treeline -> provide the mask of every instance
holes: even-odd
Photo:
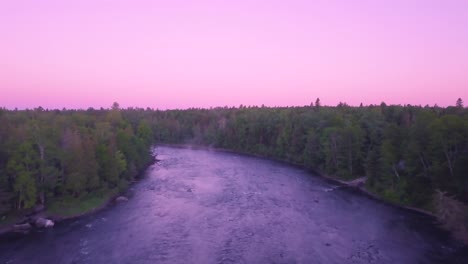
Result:
[[[252,107],[175,110],[163,111],[137,108],[121,109],[115,103],[111,109],[65,110],[48,111],[41,108],[21,111],[0,110],[0,214],[9,210],[26,208],[65,196],[77,197],[103,189],[125,188],[152,160],[149,150],[153,142],[204,145],[279,159],[298,164],[310,170],[347,180],[367,176],[366,188],[386,199],[400,204],[433,210],[435,193],[443,194],[468,204],[468,112],[460,98],[455,106],[446,108],[413,106],[379,105],[352,107],[342,103],[335,107],[321,106],[319,100],[309,106],[299,107]]]
[[[159,142],[194,144],[210,146],[275,158],[302,165],[308,169],[346,180],[367,176],[367,189],[390,201],[400,204],[433,210],[433,196],[437,190],[464,202],[468,202],[468,111],[463,107],[463,103],[460,98],[454,107],[441,108],[436,106],[432,107],[385,105],[351,107],[343,103],[335,107],[322,107],[320,101],[305,107],[276,108],[252,107],[178,110],[168,111],[155,111],[153,118],[155,125],[155,134]]]
[[[144,120],[139,119],[134,116],[130,118],[124,116],[116,102],[110,110],[98,110],[90,109],[86,111],[66,110],[55,110],[49,111],[39,108],[32,110],[14,111],[0,110],[0,215],[15,210],[21,210],[30,208],[36,205],[46,205],[49,201],[63,197],[73,197],[77,199],[89,193],[109,190],[122,189],[153,161],[149,148],[153,143],[153,133],[149,124]]]

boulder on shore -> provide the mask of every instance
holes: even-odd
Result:
[[[128,198],[124,196],[120,196],[116,198],[115,201],[118,202],[124,202],[128,201]]]
[[[358,178],[354,180],[350,181],[347,183],[349,186],[359,188],[364,186],[366,182],[367,178],[368,177],[360,177],[362,178]]]
[[[54,222],[52,220],[43,218],[38,218],[35,222],[35,226],[39,228],[47,228],[52,227],[54,226]]]

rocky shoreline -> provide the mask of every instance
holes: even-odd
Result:
[[[21,216],[18,220],[11,224],[3,226],[4,227],[0,226],[0,236],[6,236],[10,234],[21,233],[25,234],[35,229],[51,228],[57,223],[67,220],[75,219],[93,214],[102,210],[113,204],[128,201],[127,197],[123,196],[123,192],[121,192],[110,196],[107,200],[100,205],[88,211],[78,214],[65,216],[56,214],[51,214],[47,212],[46,208],[42,205],[37,205],[31,212],[27,213],[23,216]],[[141,175],[149,167],[159,161],[156,157],[157,155],[155,154],[151,163],[143,170],[138,174]],[[133,185],[136,181],[131,182]]]
[[[49,214],[43,209],[32,214],[26,215],[19,220],[15,223],[7,226],[0,229],[0,236],[17,233],[21,233],[25,234],[35,229],[53,228],[55,224],[63,221],[68,220],[74,219],[93,214],[102,210],[106,208],[112,204],[121,202],[128,201],[128,198],[119,194],[112,196],[105,202],[101,205],[90,210],[76,215],[64,216]]]

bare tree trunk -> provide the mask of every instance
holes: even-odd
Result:
[[[338,163],[337,152],[337,148],[336,139],[334,135],[332,137],[332,151],[333,155],[332,155],[335,168],[336,167]]]
[[[352,144],[353,143],[349,142],[349,150],[348,154],[349,164],[348,162],[349,166],[350,174],[352,177],[353,173],[353,157],[352,148]]]
[[[44,146],[39,143],[38,144],[38,145],[40,153],[40,159],[43,160],[44,160]]]
[[[392,168],[394,173],[398,180],[400,179],[400,176],[397,170],[395,165],[392,165]]]
[[[454,177],[453,168],[451,157],[450,158],[449,152],[448,150],[444,150],[444,154],[445,154],[447,160],[450,173],[450,174],[452,178]]]
[[[44,205],[45,203],[45,196],[43,188],[44,178],[43,172],[41,169],[40,174],[40,178],[41,190],[39,196],[40,201],[41,205]],[[45,149],[43,145],[39,143],[38,144],[38,145],[40,153],[40,157],[42,164],[44,161],[44,155]]]
[[[424,175],[426,177],[428,177],[427,173],[428,167],[426,164],[426,163],[423,157],[419,152],[418,154],[423,167]]]
[[[21,189],[19,192],[18,205],[18,209],[17,207],[18,210],[21,209],[22,194]]]

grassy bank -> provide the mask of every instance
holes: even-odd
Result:
[[[45,216],[55,219],[66,219],[75,217],[83,215],[88,213],[93,212],[104,207],[115,197],[119,194],[119,189],[105,189],[95,192],[86,194],[79,197],[75,197],[67,196],[56,199],[49,201],[49,204],[45,212]]]
[[[48,201],[48,205],[45,211],[38,213],[45,217],[58,221],[82,216],[99,210],[107,206],[121,191],[117,189],[104,189],[77,197],[65,196],[58,198],[53,198]],[[13,225],[23,223],[28,220],[28,215],[32,214],[32,211],[23,210],[25,211],[15,211],[0,217],[0,234],[4,234],[14,231]]]
[[[137,177],[133,180],[129,182],[123,181],[116,187],[112,189],[106,188],[101,188],[88,193],[88,192],[82,194],[78,196],[65,195],[54,197],[49,197],[46,200],[46,208],[42,211],[34,212],[34,208],[19,210],[14,210],[9,213],[0,216],[0,235],[9,233],[15,231],[14,225],[29,222],[32,216],[39,216],[58,221],[75,218],[96,212],[104,208],[112,202],[118,196],[127,190],[129,186],[137,180],[141,179],[146,169],[157,161],[154,156],[153,159],[146,163],[145,167],[137,172]]]

